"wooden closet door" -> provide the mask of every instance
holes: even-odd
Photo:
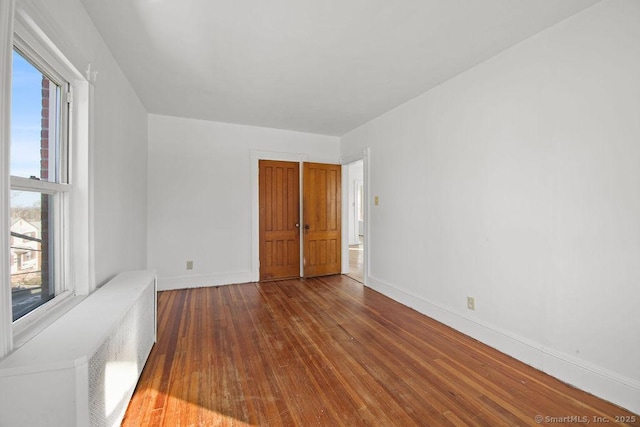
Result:
[[[304,276],[309,277],[341,273],[341,165],[310,163],[304,163],[303,174],[303,221],[304,227],[303,234]]]
[[[293,162],[259,160],[259,244],[260,280],[268,280],[300,277],[299,184],[299,163]]]

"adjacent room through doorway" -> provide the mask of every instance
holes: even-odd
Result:
[[[349,265],[348,276],[364,284],[364,241],[365,237],[364,214],[364,164],[363,160],[359,160],[347,165],[348,171],[348,206],[349,210],[348,219]]]

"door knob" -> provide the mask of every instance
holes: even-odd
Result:
[[[295,223],[295,227],[298,228],[299,228],[300,224],[299,223]]]
[[[305,230],[309,230],[310,228],[309,224],[305,224],[304,226]]]

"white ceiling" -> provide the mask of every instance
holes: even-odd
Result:
[[[149,112],[168,115],[301,131],[329,135],[341,135],[536,33],[589,6],[598,0],[112,0],[81,0],[101,34]]]

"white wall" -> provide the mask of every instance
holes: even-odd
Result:
[[[253,176],[258,157],[267,152],[274,153],[270,157],[286,159],[303,159],[316,162],[337,163],[339,158],[339,138],[272,129],[155,115],[149,115],[149,195],[148,218],[148,267],[157,269],[159,289],[166,289],[246,282],[258,279],[253,256],[258,243],[254,235],[257,219],[255,208],[257,201],[257,178]],[[194,270],[186,271],[186,260],[194,261]]]
[[[640,3],[632,0],[606,0],[512,48],[342,137],[342,157],[371,146],[371,196],[380,196],[380,206],[370,206],[370,258],[369,285],[393,297],[560,378],[640,413],[640,118]],[[466,296],[476,297],[476,312],[466,309]]]
[[[93,95],[93,138],[90,142],[94,161],[92,165],[93,171],[95,274],[97,284],[102,284],[121,271],[140,269],[146,267],[146,260],[147,134],[146,110],[112,56],[79,0],[17,0],[17,6],[26,9],[38,25],[78,70],[85,71],[89,62],[93,71],[98,72]]]

